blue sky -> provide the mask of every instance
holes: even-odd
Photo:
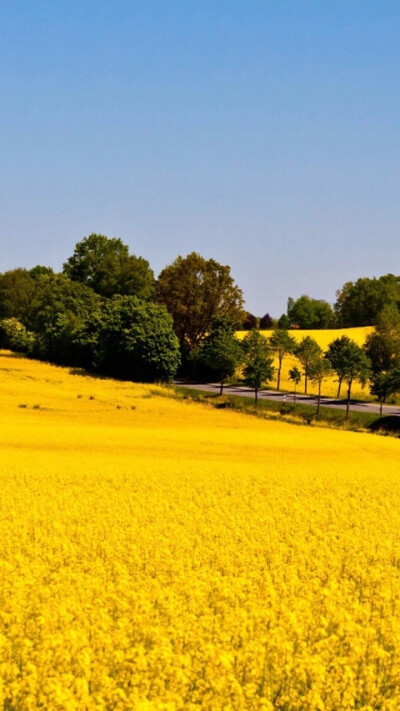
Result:
[[[333,302],[336,290],[349,280],[392,272],[400,275],[400,132],[400,2],[360,0],[236,0],[46,0],[3,0],[0,9],[0,127],[1,151],[0,198],[0,272],[19,266],[50,265],[58,271],[82,238],[94,231],[124,240],[134,254],[147,258],[156,274],[179,255],[195,251],[231,266],[233,276],[244,292],[248,309],[259,316],[267,312],[277,317],[285,310],[288,296],[296,298],[304,293]]]

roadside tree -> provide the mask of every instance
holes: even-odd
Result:
[[[321,356],[323,351],[315,339],[309,336],[305,336],[296,347],[295,351],[295,355],[303,367],[304,383],[305,384],[304,393],[307,394],[308,382],[312,366]]]
[[[269,339],[269,343],[271,351],[278,358],[277,379],[277,388],[279,391],[282,365],[283,360],[285,355],[292,354],[295,352],[297,344],[294,338],[284,329],[276,328]]]
[[[241,346],[235,335],[235,326],[227,319],[223,317],[215,317],[212,322],[209,334],[203,340],[198,347],[191,352],[191,359],[197,361],[218,372],[220,380],[220,395],[222,395],[226,378],[232,376],[239,365],[243,357],[243,351]]]
[[[324,378],[325,380],[331,374],[332,368],[329,360],[321,356],[312,363],[310,368],[309,375],[311,380],[313,384],[318,386],[317,405],[317,417],[320,413],[321,393],[321,389]]]
[[[259,331],[251,331],[245,337],[242,342],[244,357],[243,379],[246,385],[254,389],[255,397],[255,404],[257,407],[258,401],[258,392],[264,383],[270,381],[274,375],[273,359],[271,355],[268,339],[263,336]]]
[[[298,368],[295,366],[293,368],[289,370],[289,378],[294,384],[294,410],[296,407],[296,403],[297,387],[301,380],[301,373]]]

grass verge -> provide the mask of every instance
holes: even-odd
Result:
[[[216,408],[229,408],[247,414],[267,419],[280,419],[297,424],[306,424],[331,427],[356,431],[364,431],[369,429],[371,425],[380,418],[376,413],[367,413],[356,411],[350,411],[350,419],[346,420],[346,411],[335,408],[321,407],[319,415],[316,414],[316,405],[311,405],[284,403],[260,399],[256,408],[252,398],[236,395],[219,395],[213,392],[198,391],[185,386],[174,386],[173,390],[180,397],[198,402],[207,403]]]

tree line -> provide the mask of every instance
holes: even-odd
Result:
[[[254,389],[256,406],[260,387],[276,378],[276,389],[280,389],[281,370],[284,358],[289,355],[297,359],[301,370],[296,365],[289,370],[289,379],[293,382],[295,397],[297,387],[303,377],[304,383],[304,393],[307,394],[309,381],[317,388],[317,415],[320,410],[322,383],[329,377],[336,376],[338,384],[337,397],[341,396],[342,385],[346,384],[346,413],[349,418],[352,385],[357,380],[363,387],[369,382],[370,393],[380,401],[382,415],[383,403],[391,396],[400,391],[400,315],[397,309],[386,307],[380,317],[374,332],[368,336],[362,347],[345,335],[333,340],[325,352],[314,338],[305,335],[298,343],[288,330],[276,327],[268,338],[256,330],[249,331],[241,342],[237,340],[232,324],[223,319],[215,319],[207,336],[192,353],[192,359],[211,367],[218,373],[220,381],[220,394],[222,394],[225,380],[241,367],[243,383]],[[273,366],[275,356],[278,366]]]
[[[326,302],[303,295],[297,301],[289,297],[287,311],[276,321],[267,313],[260,319],[244,310],[243,292],[235,283],[228,267],[194,252],[184,257],[178,256],[174,262],[164,268],[156,279],[148,261],[129,253],[129,248],[119,239],[93,233],[79,242],[59,274],[47,267],[19,268],[0,274],[0,345],[43,360],[86,369],[115,377],[146,381],[170,381],[177,372],[203,375],[218,372],[222,381],[232,372],[232,362],[241,362],[243,376],[257,393],[262,384],[273,378],[272,357],[277,356],[277,386],[279,390],[282,361],[287,352],[299,358],[306,391],[309,380],[318,383],[319,391],[330,367],[337,375],[339,383],[347,382],[349,402],[352,380],[370,381],[373,394],[383,402],[395,390],[400,348],[399,306],[400,302],[400,278],[392,275],[346,283],[337,294],[337,301],[333,308]],[[377,327],[362,349],[344,337],[323,355],[313,339],[306,338],[295,348],[289,328],[327,328],[331,326],[373,325]],[[240,347],[233,334],[239,327],[250,331]],[[351,376],[347,369],[351,354],[361,369]],[[273,328],[273,334],[267,341],[257,329]]]

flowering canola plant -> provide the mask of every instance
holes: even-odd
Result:
[[[394,711],[400,708],[400,531],[399,440],[268,421],[169,397],[168,389],[88,377],[0,352],[0,467],[1,483],[0,546],[0,707],[10,711],[106,709],[149,711],[207,710],[214,711],[307,711],[350,709]]]

